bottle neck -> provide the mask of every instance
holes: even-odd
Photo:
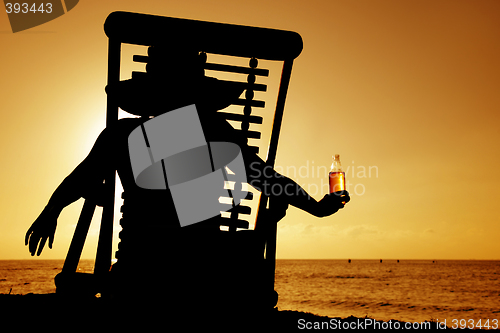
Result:
[[[339,157],[339,155],[337,155],[333,157],[333,161],[332,163],[330,172],[341,172],[343,171],[342,168]]]
[[[340,164],[332,163],[330,172],[343,172],[342,168]]]

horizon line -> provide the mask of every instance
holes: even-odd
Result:
[[[431,259],[411,259],[405,258],[401,259],[393,258],[278,258],[275,260],[324,260],[349,261],[347,260],[356,261],[354,260],[361,261],[373,260],[378,261],[398,261],[396,260],[403,261],[405,260],[410,261],[439,261],[437,260],[444,261],[500,261],[500,259],[479,259],[475,258],[463,259],[441,259],[437,258]],[[34,260],[32,261],[41,260],[55,260],[59,261],[60,260],[64,261],[66,258],[49,258],[31,257],[33,258],[11,259],[0,259],[0,261],[17,260]],[[95,258],[81,258],[80,260],[95,260]]]

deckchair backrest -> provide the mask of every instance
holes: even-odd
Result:
[[[274,165],[285,100],[293,62],[302,50],[302,40],[299,34],[294,32],[227,24],[200,21],[124,12],[114,12],[109,15],[103,28],[109,39],[108,68],[108,85],[120,80],[121,50],[122,44],[130,44],[147,46],[164,44],[179,35],[207,55],[207,61],[204,67],[207,73],[220,79],[240,82],[245,88],[244,93],[235,104],[222,111],[227,119],[249,139],[249,144],[255,152],[260,154],[270,167]],[[108,200],[104,205],[95,268],[95,272],[108,271],[111,262],[115,181],[115,171],[110,169],[105,181]],[[273,98],[261,99],[261,95],[268,92],[268,86],[259,80],[269,76],[269,70],[258,66],[265,61],[282,62],[281,78]],[[249,225],[247,220],[241,219],[241,215],[247,215],[252,212],[248,206],[241,204],[233,209],[226,215],[228,230],[233,231],[239,228],[255,227],[255,223]],[[108,96],[106,126],[113,125],[118,119],[118,104]],[[269,135],[265,135],[254,127],[263,124],[264,119],[272,123],[269,127]],[[261,196],[257,205],[261,209],[266,208],[267,200],[266,196]],[[133,60],[137,62],[147,62],[147,56],[137,54]],[[274,110],[267,110],[264,116],[257,110],[262,110],[271,105]],[[236,190],[244,190],[245,185],[236,184]],[[267,140],[268,144],[255,143],[259,140]],[[246,58],[247,64],[242,64],[242,58]],[[267,147],[267,156],[263,156],[265,149]],[[139,72],[131,75],[141,75]]]

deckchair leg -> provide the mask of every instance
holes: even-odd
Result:
[[[270,141],[269,149],[266,164],[274,168],[281,125],[284,111],[285,101],[288,89],[293,63],[293,59],[284,60],[281,82],[279,90],[275,115]],[[267,240],[266,247],[266,260],[269,271],[269,282],[274,291],[276,256],[277,222],[278,221],[259,221],[259,218],[257,221],[256,230],[261,222],[269,224],[265,226],[266,230],[266,236]],[[263,210],[267,207],[268,198],[261,195],[258,212]]]
[[[274,290],[275,279],[276,257],[276,251],[277,229],[277,222],[273,221],[269,221],[269,226],[267,226],[268,230],[268,235],[266,245],[266,259],[269,277],[269,282],[270,288]]]
[[[103,211],[96,255],[96,259],[94,267],[94,274],[101,275],[106,274],[110,269],[111,265],[113,230],[114,206],[114,198],[115,182],[113,177],[111,184],[108,184],[109,188],[107,192],[111,191],[111,193],[107,193],[110,201],[108,204],[103,207]]]
[[[106,170],[104,194],[106,202],[104,203],[99,237],[94,270],[94,274],[101,275],[105,275],[109,270],[111,265],[113,232],[114,204],[116,170]],[[108,85],[118,82],[120,78],[121,42],[110,37],[108,47]],[[106,127],[110,127],[116,124],[118,120],[118,106],[117,101],[113,99],[110,95],[107,95]]]
[[[81,255],[88,232],[91,222],[96,206],[96,204],[90,200],[86,199],[84,203],[75,231],[74,235],[71,242],[62,270],[65,273],[74,273],[77,269]]]
[[[73,295],[73,294],[78,293],[85,295],[90,295],[95,287],[93,286],[89,286],[89,274],[84,274],[76,272],[93,216],[95,211],[96,205],[93,201],[86,199],[79,218],[67,255],[61,272],[55,277],[56,291],[57,293]],[[82,285],[82,281],[86,282]]]

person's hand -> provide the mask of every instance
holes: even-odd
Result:
[[[53,241],[56,228],[57,224],[57,219],[59,214],[52,212],[48,210],[44,210],[37,219],[36,219],[28,230],[25,237],[25,245],[28,245],[30,254],[33,256],[35,255],[39,256],[43,249],[48,238],[49,243],[48,244],[49,248],[52,248]]]
[[[344,208],[344,205],[350,201],[350,197],[348,191],[336,191],[338,192],[331,193],[326,195],[317,203],[315,213],[314,215],[318,217],[323,217],[332,215],[340,209]]]

